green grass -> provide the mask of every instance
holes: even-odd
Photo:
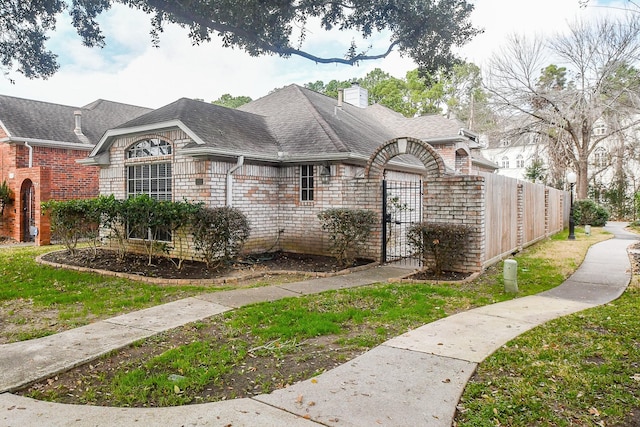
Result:
[[[408,330],[470,308],[536,293],[555,287],[564,281],[569,271],[580,263],[589,245],[608,237],[598,231],[593,236],[571,244],[572,248],[582,248],[574,252],[566,250],[566,233],[524,251],[517,256],[520,293],[516,296],[504,292],[501,264],[497,265],[472,282],[461,284],[404,283],[377,284],[360,288],[326,292],[319,294],[255,304],[238,309],[207,321],[197,322],[189,326],[194,330],[206,330],[209,322],[219,323],[227,338],[221,342],[217,336],[194,339],[192,343],[171,349],[138,365],[124,365],[115,377],[100,386],[99,393],[113,396],[111,403],[126,406],[166,406],[197,402],[203,392],[217,383],[224,375],[234,372],[242,374],[254,357],[268,355],[279,361],[292,354],[300,361],[305,360],[305,353],[298,348],[306,340],[321,336],[334,337],[337,344],[353,349],[364,351]],[[264,392],[269,391],[275,387],[301,378],[279,378],[276,373],[272,378],[256,379],[256,388]],[[89,401],[98,394],[95,388],[89,388],[85,391],[76,391],[82,400]],[[171,374],[180,376],[179,380],[170,380]],[[41,398],[46,397],[36,392],[32,396]],[[249,336],[254,350],[248,348]],[[307,377],[319,372],[306,372]],[[147,342],[152,344],[156,337]]]
[[[590,238],[578,231],[578,240],[568,242],[566,232],[517,254],[519,295],[503,293],[501,262],[476,279],[466,284],[388,283],[251,305],[213,318],[188,325],[195,335],[192,342],[165,351],[142,362],[124,364],[113,378],[100,377],[100,386],[77,390],[80,400],[91,403],[101,395],[110,394],[116,403],[123,406],[165,406],[199,402],[209,388],[231,373],[241,374],[251,369],[255,356],[270,356],[279,364],[288,355],[301,362],[309,356],[299,349],[305,341],[318,337],[332,337],[339,345],[363,351],[415,327],[473,307],[538,293],[557,286],[580,264],[589,245],[608,237],[596,228]],[[482,363],[465,391],[456,423],[461,426],[537,426],[612,425],[623,422],[633,410],[640,410],[640,317],[636,314],[640,301],[640,290],[633,286],[619,300],[607,305],[555,320],[532,330],[506,345]],[[264,392],[321,372],[310,370],[298,375],[286,374],[255,378],[255,390]],[[95,277],[85,277],[59,271],[57,288],[70,289],[79,278],[95,288],[94,295],[101,295],[99,284],[91,285]],[[38,277],[52,272],[34,274],[33,270],[44,269],[31,264],[20,277]],[[75,305],[73,298],[66,304],[54,298],[56,286],[49,286],[43,295],[51,294],[56,305]],[[33,397],[64,401],[64,396],[34,392]],[[207,338],[206,333],[215,324],[225,333]],[[141,348],[154,344],[159,337],[135,344]],[[37,292],[21,294],[20,298],[36,298]],[[235,397],[232,392],[226,396],[212,396],[211,400]],[[28,263],[29,254],[20,263]],[[158,296],[151,290],[151,299]]]
[[[200,293],[211,288],[191,286],[160,286],[94,274],[54,268],[37,264],[34,259],[38,255],[59,248],[53,247],[21,247],[0,250],[0,307],[5,313],[0,316],[3,321],[15,325],[23,325],[33,323],[33,328],[8,335],[2,330],[3,337],[7,342],[43,336],[65,329],[86,324],[98,318],[110,317],[125,312],[132,311]],[[42,312],[52,312],[53,318],[45,325],[38,325],[35,321]]]
[[[623,424],[633,411],[640,412],[640,318],[637,314],[640,303],[640,288],[629,288],[621,298],[609,304],[555,320],[534,329],[513,340],[481,364],[476,375],[468,385],[461,400],[462,412],[457,418],[458,426],[554,426],[635,425],[631,423]]]

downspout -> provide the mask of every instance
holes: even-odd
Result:
[[[31,168],[32,168],[33,164],[33,148],[29,143],[25,141],[24,144],[29,150],[29,160],[28,167]]]
[[[244,156],[239,156],[237,160],[237,164],[228,170],[226,177],[226,188],[227,192],[226,197],[226,202],[227,206],[232,206],[233,202],[232,198],[233,180],[233,173],[243,165],[244,161]]]

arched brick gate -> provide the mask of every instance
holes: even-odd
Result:
[[[409,137],[404,137],[387,141],[376,150],[368,161],[365,171],[365,175],[369,180],[380,182],[382,194],[382,208],[381,257],[383,262],[412,259],[413,257],[406,238],[408,228],[413,224],[424,220],[424,183],[430,180],[438,179],[445,172],[445,166],[442,157],[429,145],[417,139]],[[421,161],[425,168],[420,180],[387,180],[385,176],[385,167],[390,160],[401,155],[410,155]]]

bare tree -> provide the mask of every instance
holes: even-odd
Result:
[[[639,73],[635,67],[640,57],[640,23],[637,19],[609,17],[594,21],[584,21],[573,23],[565,34],[559,34],[545,40],[539,37],[531,39],[515,35],[511,37],[505,47],[491,58],[487,72],[486,84],[496,108],[503,116],[525,118],[525,125],[519,124],[519,131],[539,134],[548,142],[547,153],[556,163],[572,169],[577,173],[577,194],[579,198],[587,198],[589,157],[605,140],[613,138],[640,124]],[[606,131],[597,135],[593,133],[594,123],[603,121],[617,126],[606,126]],[[560,64],[566,75],[557,67],[551,69],[550,64]]]

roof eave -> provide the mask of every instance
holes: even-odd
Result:
[[[496,170],[500,168],[496,163],[491,161],[487,159],[483,159],[473,158],[472,156],[472,164],[476,164],[492,168]]]
[[[105,166],[110,164],[110,157],[109,152],[105,152],[93,157],[88,157],[81,159],[76,159],[76,163],[83,165],[90,166]]]
[[[427,143],[432,145],[436,144],[436,145],[440,144],[460,142],[465,142],[469,141],[469,139],[460,135],[456,135],[458,136],[441,137],[431,138],[421,138],[421,140]]]
[[[6,137],[1,139],[0,138],[0,142],[9,143],[27,143],[34,146],[43,146],[52,148],[71,149],[83,151],[90,151],[94,149],[94,144],[77,143],[62,141],[55,141],[38,139],[32,138],[10,137]]]
[[[366,162],[368,158],[364,156],[353,153],[334,153],[308,154],[303,154],[291,155],[287,152],[263,153],[246,153],[235,151],[221,149],[216,147],[203,146],[183,149],[181,152],[185,155],[193,157],[224,158],[236,158],[239,156],[244,156],[246,161],[270,162],[271,163],[306,163],[345,161],[349,160],[354,161]]]

